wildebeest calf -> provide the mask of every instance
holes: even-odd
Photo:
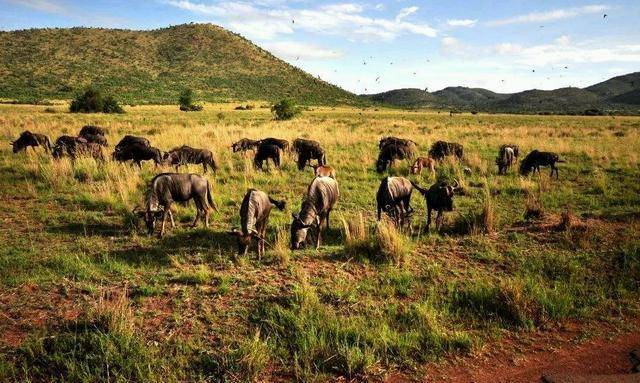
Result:
[[[285,207],[285,201],[278,201],[271,198],[264,192],[256,189],[249,189],[243,199],[240,211],[241,225],[240,230],[234,229],[229,234],[237,237],[238,245],[238,254],[246,254],[251,242],[254,237],[258,240],[258,256],[261,257],[265,251],[265,241],[266,230],[270,213],[274,206],[282,211]]]
[[[317,160],[318,165],[326,165],[326,158],[324,149],[321,146],[319,142],[312,140],[297,138],[293,143],[293,150],[297,153],[298,157],[297,162],[298,170],[303,170],[306,166],[311,164],[311,160]]]
[[[316,249],[320,247],[322,226],[325,219],[327,230],[330,224],[329,217],[331,212],[338,200],[340,195],[337,181],[329,177],[316,177],[311,183],[302,204],[299,214],[292,214],[293,220],[291,226],[291,249],[296,250],[304,247],[308,239],[308,231],[312,228],[316,229]]]
[[[213,157],[213,153],[209,150],[205,149],[197,149],[184,145],[178,148],[175,148],[164,154],[163,160],[167,163],[175,166],[177,171],[180,166],[191,164],[202,164],[204,173],[207,173],[207,166],[214,172],[217,170],[217,166]]]
[[[428,189],[424,189],[412,181],[412,186],[423,195],[425,199],[427,208],[426,229],[428,233],[431,220],[432,209],[437,212],[436,221],[436,230],[440,230],[444,216],[443,215],[444,211],[453,211],[453,198],[455,190],[459,187],[457,180],[454,185],[449,185],[445,182],[439,182],[433,185]]]
[[[261,144],[258,148],[254,158],[254,166],[258,169],[263,170],[263,165],[265,161],[268,169],[269,165],[269,158],[273,161],[275,167],[278,168],[280,167],[280,161],[281,151],[279,147],[275,145],[265,144]]]
[[[435,175],[435,166],[436,162],[433,158],[429,157],[418,157],[413,164],[411,168],[411,173],[415,175],[421,175],[423,169],[427,167],[430,171],[431,175]]]
[[[246,138],[242,138],[242,139],[232,144],[231,148],[234,153],[242,151],[243,152],[250,150],[254,150],[259,146],[260,142],[255,140],[253,140]]]
[[[551,178],[555,172],[557,178],[559,178],[558,168],[556,167],[556,163],[564,163],[565,161],[559,159],[559,157],[556,153],[550,152],[542,152],[537,150],[533,150],[522,160],[520,168],[520,175],[526,176],[533,171],[533,173],[540,172],[540,166],[548,166],[552,169],[550,174]]]
[[[334,168],[330,166],[326,165],[310,165],[314,172],[314,176],[317,177],[330,177],[334,179],[336,179],[336,172]]]
[[[23,150],[26,150],[27,147],[32,147],[35,152],[35,147],[40,146],[44,148],[45,152],[49,153],[52,149],[51,144],[49,138],[45,135],[41,134],[33,133],[27,130],[22,132],[17,140],[11,142],[13,153],[17,153]]]
[[[460,160],[463,158],[463,145],[456,143],[451,143],[443,141],[436,141],[431,147],[429,151],[429,156],[441,162],[446,156],[454,156]]]
[[[383,211],[393,220],[396,225],[401,226],[406,218],[412,214],[413,210],[410,206],[410,202],[413,189],[411,182],[407,179],[402,177],[385,177],[381,182],[376,195],[377,209],[377,220],[381,220],[381,214]]]
[[[197,213],[193,223],[192,228],[196,226],[199,219],[203,220],[205,227],[209,227],[209,208],[217,209],[212,197],[208,180],[200,175],[192,174],[168,173],[163,173],[154,177],[149,184],[145,206],[145,221],[149,235],[153,234],[155,227],[155,223],[158,212],[162,211],[161,221],[160,238],[164,235],[166,217],[170,216],[172,227],[175,227],[171,208],[172,202],[180,202],[185,203],[193,199],[197,209]]]

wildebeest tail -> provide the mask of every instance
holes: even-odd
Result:
[[[217,206],[216,206],[214,201],[213,200],[209,182],[207,180],[207,200],[209,204],[213,209],[214,211],[218,212]]]
[[[427,189],[425,189],[420,186],[413,181],[410,181],[412,186],[421,193],[421,194],[426,195],[427,191]]]
[[[559,159],[555,162],[562,163],[566,163],[566,161],[564,160]]]
[[[270,202],[274,205],[280,210],[282,211],[285,209],[286,205],[286,201],[282,200],[283,201],[280,201],[273,199],[270,197],[268,197]]]

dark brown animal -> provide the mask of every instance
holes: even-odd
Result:
[[[522,160],[520,168],[520,175],[526,176],[533,171],[533,173],[537,172],[540,173],[540,166],[552,168],[550,176],[552,177],[555,172],[557,180],[559,177],[558,167],[556,167],[556,163],[564,163],[564,160],[560,160],[558,154],[551,152],[542,152],[537,150],[533,150]]]
[[[53,157],[57,159],[67,156],[73,161],[78,157],[91,157],[99,161],[104,162],[104,157],[101,146],[97,144],[88,142],[84,138],[78,137],[74,137],[63,135],[56,140],[52,152]]]
[[[265,138],[259,141],[259,145],[274,145],[284,152],[284,151],[288,150],[289,146],[289,142],[287,140],[268,137],[270,138]]]
[[[402,226],[404,221],[414,212],[410,206],[410,202],[413,189],[411,182],[407,179],[402,177],[385,177],[381,182],[376,195],[377,209],[377,220],[380,221],[382,212],[385,212],[393,221],[397,226]]]
[[[503,148],[512,148],[514,155],[516,163],[519,157],[519,146],[514,144],[504,144],[500,146],[500,150],[498,151],[503,152],[501,151],[505,149]]]
[[[378,173],[382,173],[393,164],[396,160],[412,159],[415,155],[413,146],[407,145],[399,145],[391,143],[381,147],[378,158],[376,162],[376,169]]]
[[[160,238],[164,235],[166,217],[170,216],[172,227],[175,227],[171,206],[174,202],[185,203],[193,199],[197,209],[197,213],[193,223],[192,228],[196,226],[199,219],[203,220],[205,227],[209,228],[209,208],[217,209],[212,197],[208,180],[201,176],[195,174],[163,173],[154,177],[150,182],[146,198],[145,221],[149,235],[153,234],[158,213],[162,211],[161,220]]]
[[[87,125],[82,127],[80,131],[79,136],[92,135],[97,135],[104,136],[107,134],[106,133],[105,129],[97,126],[91,125]]]
[[[263,165],[266,161],[267,167],[267,171],[269,168],[269,158],[273,161],[275,167],[278,168],[280,167],[280,161],[281,151],[279,147],[275,145],[265,144],[260,144],[254,158],[254,166],[258,169],[263,170]]]
[[[130,135],[126,135],[121,139],[119,143],[115,147],[113,151],[118,152],[122,150],[131,145],[137,144],[137,145],[149,147],[151,146],[149,140],[143,137],[132,136]]]
[[[460,160],[463,158],[463,145],[456,143],[451,143],[443,141],[436,141],[431,147],[429,151],[429,156],[441,162],[446,156],[454,156]]]
[[[271,198],[264,192],[256,189],[249,189],[243,199],[240,211],[241,226],[239,230],[235,229],[228,234],[237,237],[238,245],[238,254],[246,254],[253,238],[258,239],[258,256],[261,257],[265,253],[266,235],[266,230],[270,213],[273,207],[277,207],[281,211],[285,209],[285,201],[278,201]]]
[[[302,204],[299,214],[292,214],[293,220],[291,226],[291,249],[296,250],[304,247],[308,240],[308,231],[313,228],[316,232],[316,249],[320,247],[321,238],[322,224],[326,221],[327,230],[330,226],[329,217],[331,212],[338,200],[340,195],[337,181],[329,177],[316,177],[311,183]]]
[[[411,168],[411,173],[415,175],[421,175],[423,169],[427,167],[430,171],[431,175],[435,175],[435,168],[436,162],[433,158],[429,157],[418,157],[413,164]]]
[[[157,166],[163,163],[161,150],[153,147],[137,143],[133,143],[113,152],[113,160],[120,162],[133,161],[140,169],[142,161],[146,161],[150,160],[154,161],[156,167]]]
[[[455,191],[459,186],[457,180],[454,185],[449,185],[445,182],[439,182],[433,185],[428,189],[424,189],[415,183],[411,182],[414,188],[420,192],[425,198],[427,208],[426,229],[428,233],[431,221],[432,212],[434,209],[437,213],[436,220],[436,230],[440,230],[444,216],[443,211],[453,211],[453,198]]]
[[[97,135],[86,133],[83,135],[78,136],[82,138],[83,138],[88,142],[97,144],[104,147],[108,146],[108,142],[106,138],[102,135]]]
[[[316,160],[318,165],[326,165],[326,158],[324,149],[321,146],[319,142],[312,140],[297,138],[293,143],[293,150],[298,154],[297,162],[298,170],[302,170],[308,165],[310,165],[312,160]]]
[[[23,131],[20,135],[15,141],[11,141],[10,144],[12,145],[13,153],[17,153],[23,150],[26,150],[27,147],[32,147],[35,152],[35,147],[40,146],[44,148],[45,152],[49,153],[52,149],[51,144],[49,138],[45,135],[29,132],[31,131]]]
[[[405,146],[410,146],[415,145],[417,148],[417,144],[416,142],[409,139],[405,139],[392,136],[388,136],[381,139],[380,138],[379,145],[379,149],[382,149],[384,146],[392,144],[392,145]]]
[[[260,142],[258,141],[245,138],[242,139],[232,144],[231,148],[234,153],[239,152],[244,152],[250,150],[254,150],[259,146]]]
[[[211,151],[206,149],[197,149],[184,145],[178,148],[175,148],[164,154],[163,158],[164,162],[174,166],[175,166],[177,172],[180,166],[185,166],[189,164],[202,164],[204,173],[207,173],[207,166],[214,172],[217,170],[217,166]]]

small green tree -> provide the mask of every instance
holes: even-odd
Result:
[[[292,99],[284,99],[279,102],[275,104],[271,107],[271,110],[275,115],[276,120],[287,120],[291,119],[300,114],[300,110]]]
[[[179,97],[179,105],[181,111],[200,111],[203,109],[202,105],[197,105],[193,103],[193,91],[187,88],[182,91]]]
[[[70,112],[75,113],[124,113],[124,110],[112,96],[108,96],[104,97],[101,92],[97,89],[90,87],[84,93],[77,95],[75,99],[71,101]]]

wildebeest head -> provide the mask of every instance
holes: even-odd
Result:
[[[387,169],[390,164],[390,160],[381,155],[381,156],[378,157],[376,164],[376,170],[378,173],[382,173]]]
[[[26,149],[27,146],[32,146],[37,145],[37,141],[34,135],[29,131],[25,131],[20,134],[18,139],[9,143],[12,145],[12,150],[14,154]]]
[[[245,254],[251,244],[252,239],[255,238],[259,240],[266,240],[262,237],[254,230],[246,234],[242,231],[235,228],[231,230],[233,231],[226,232],[230,235],[236,237],[238,246],[238,254]]]
[[[300,217],[296,214],[292,214],[293,220],[291,224],[291,242],[290,246],[292,250],[296,250],[304,248],[306,245],[308,236],[308,232],[311,227],[313,227],[313,224],[305,224]]]

